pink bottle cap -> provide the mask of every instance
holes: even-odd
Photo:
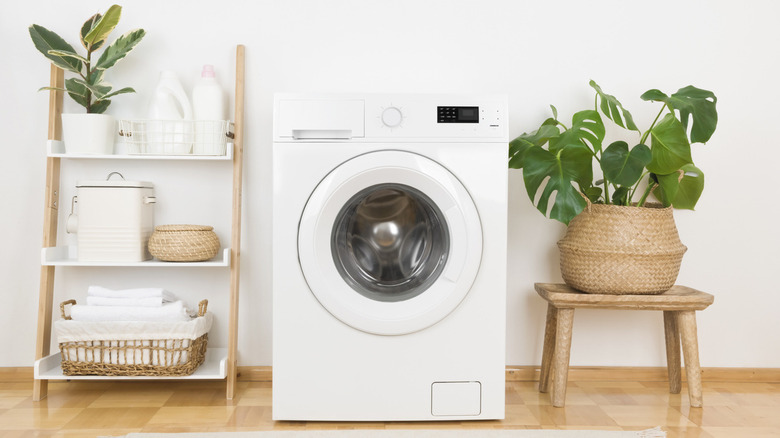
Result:
[[[212,65],[204,65],[203,68],[201,76],[204,77],[214,78],[215,76],[214,66]]]

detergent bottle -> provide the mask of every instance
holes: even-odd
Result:
[[[225,95],[220,85],[217,81],[213,65],[204,65],[199,82],[194,87],[192,93],[193,114],[195,119],[195,141],[192,153],[202,155],[220,155],[224,154],[225,135],[227,130],[225,118]]]
[[[166,70],[160,73],[160,77],[149,106],[147,133],[147,138],[150,153],[161,154],[171,154],[178,155],[191,153],[194,137],[192,122],[192,108],[186,93],[174,72]]]

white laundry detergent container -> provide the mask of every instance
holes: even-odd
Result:
[[[127,181],[119,172],[113,172],[103,181],[81,181],[76,183],[77,192],[73,204],[78,206],[78,217],[73,211],[68,219],[67,229],[69,233],[77,232],[78,250],[78,260],[85,262],[139,262],[153,258],[148,250],[148,241],[154,229],[154,205],[156,201],[153,184],[149,182],[137,181]],[[116,175],[122,179],[111,179]]]

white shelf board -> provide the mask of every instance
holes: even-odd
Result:
[[[71,159],[83,159],[136,160],[188,160],[201,161],[205,160],[209,161],[232,161],[233,143],[227,143],[226,150],[226,155],[216,156],[218,155],[194,155],[190,154],[182,155],[133,154],[70,154],[65,152],[64,142],[57,140],[47,140],[47,156],[52,157]]]
[[[128,267],[230,267],[230,248],[225,248],[212,259],[208,261],[198,262],[166,262],[155,259],[141,262],[93,262],[79,261],[77,258],[77,247],[73,246],[62,246],[60,247],[48,247],[42,248],[41,257],[41,264],[45,266],[75,266],[96,267],[100,266],[105,267],[115,266]]]
[[[61,367],[61,353],[59,352],[35,361],[34,366],[34,378],[38,380],[148,380],[171,379],[186,379],[190,380],[205,379],[224,379],[227,375],[227,348],[208,348],[205,357],[204,363],[196,369],[193,374],[186,376],[98,376],[94,375],[76,376],[67,376],[63,375]]]

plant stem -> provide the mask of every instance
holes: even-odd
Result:
[[[612,203],[610,199],[609,192],[609,188],[608,190],[609,185],[609,181],[605,178],[604,179],[604,190],[605,204],[610,204]]]
[[[666,103],[661,109],[649,128],[642,136],[640,140],[640,144],[645,144],[647,137],[650,133],[658,120],[663,112],[667,107]]]
[[[91,84],[90,80],[91,72],[91,64],[92,44],[90,44],[86,47],[87,51],[87,62],[85,63],[86,71],[86,76],[82,75],[83,79],[87,84]],[[91,91],[88,87],[86,90],[86,110],[88,114],[91,113],[92,99],[92,95]]]
[[[647,188],[637,204],[638,208],[644,206],[646,199],[649,195],[658,185],[659,184],[655,183],[653,184],[649,184]]]
[[[634,197],[639,185],[643,178],[651,172],[647,171],[644,171],[637,182],[633,187],[628,197],[627,196],[627,200],[630,204],[630,202],[633,198]]]

